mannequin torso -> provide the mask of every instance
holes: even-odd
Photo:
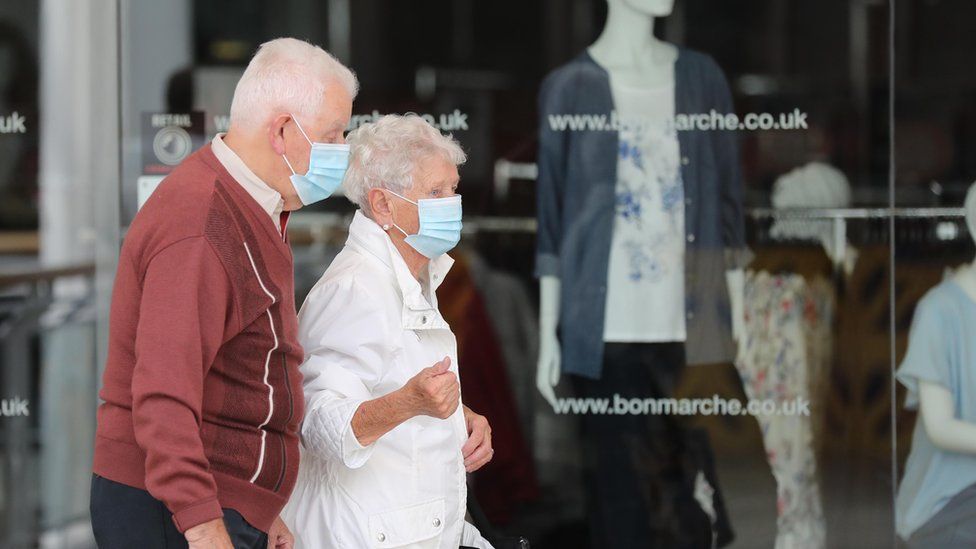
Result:
[[[676,66],[679,56],[678,47],[656,39],[652,34],[655,17],[663,17],[671,12],[672,0],[608,0],[608,16],[606,25],[600,37],[587,51],[593,61],[609,73],[612,82],[632,87],[655,88],[676,84]],[[536,380],[538,390],[552,405],[556,403],[554,386],[558,384],[561,373],[561,350],[557,332],[560,314],[561,285],[558,276],[540,276],[540,350]],[[733,312],[732,335],[737,336],[741,324],[735,311],[741,311],[742,270],[736,270],[725,273]]]
[[[670,15],[674,0],[608,0],[607,22],[600,36],[588,50],[589,57],[608,72],[613,83],[634,88],[658,88],[676,83],[675,69],[679,54],[677,46],[655,39],[653,33],[655,18]],[[540,281],[540,347],[536,381],[538,390],[551,404],[556,405],[554,388],[559,382],[561,371],[560,341],[557,335],[560,313],[561,285],[558,276],[541,276]],[[733,312],[732,325],[732,337],[737,337],[741,323],[737,313],[741,308],[743,278],[741,269],[725,273]]]
[[[955,403],[950,389],[940,384],[929,381],[919,380],[919,414],[928,435],[934,445],[944,450],[972,454],[976,454],[976,424],[960,420],[955,417]],[[959,268],[953,276],[953,281],[958,284],[971,299],[976,303],[976,261]],[[976,184],[970,188],[966,202],[967,220],[971,235],[976,238]]]
[[[976,454],[976,425],[956,418],[954,400],[950,389],[940,384],[929,381],[919,380],[919,414],[928,435],[934,445],[944,450],[972,454]],[[976,303],[976,262],[962,267],[954,275],[953,279]]]
[[[610,12],[602,35],[587,51],[546,75],[539,92],[538,221],[536,274],[540,277],[540,352],[536,378],[538,391],[557,409],[554,387],[565,372],[578,400],[619,394],[641,398],[671,398],[677,377],[687,364],[709,364],[731,359],[733,349],[723,305],[728,295],[718,274],[737,260],[725,251],[743,247],[738,146],[734,134],[680,130],[669,123],[682,113],[733,112],[731,94],[723,72],[709,56],[661,42],[652,36],[654,19],[669,14],[672,0],[607,0]],[[674,546],[673,540],[687,540],[687,546],[709,546],[731,533],[710,462],[707,438],[688,445],[671,443],[699,436],[668,415],[608,419],[584,412],[579,419],[579,438],[585,458],[584,490],[593,510],[589,517],[592,547]],[[557,127],[553,121],[575,116],[609,117],[610,127]],[[681,472],[665,463],[706,464],[692,487]],[[634,450],[648,459],[632,459]]]

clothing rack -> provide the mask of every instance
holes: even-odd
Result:
[[[895,220],[940,220],[940,225],[936,225],[936,233],[942,241],[954,240],[963,236],[956,221],[965,219],[965,210],[960,208],[914,207],[899,208],[791,208],[787,209],[755,208],[747,209],[745,215],[752,220],[760,222],[782,220],[825,221],[831,224],[831,244],[836,253],[834,260],[835,272],[840,273],[848,255],[849,244],[848,237],[848,229],[851,222]],[[772,224],[764,224],[762,229],[768,229]],[[945,223],[944,229],[941,223]]]
[[[947,225],[937,227],[936,233],[941,240],[951,241],[960,238],[963,232],[955,222],[965,218],[964,208],[922,207],[886,208],[882,207],[866,208],[800,208],[778,209],[764,207],[746,209],[745,216],[754,221],[798,220],[829,221],[832,227],[831,234],[832,243],[840,258],[846,257],[848,246],[847,234],[850,223],[857,221],[894,219],[899,220],[944,220]],[[537,219],[530,217],[481,216],[465,218],[463,233],[467,235],[482,233],[515,233],[534,234],[537,230]],[[350,215],[331,213],[308,213],[300,212],[293,216],[289,226],[296,230],[308,229],[312,242],[319,242],[338,231],[343,231],[352,219]],[[500,158],[494,165],[494,197],[502,202],[508,195],[512,180],[533,181],[538,178],[538,165],[533,162],[515,162]]]
[[[831,221],[833,226],[833,238],[842,250],[846,246],[839,243],[846,238],[848,223],[855,220],[879,220],[893,217],[897,220],[908,219],[965,219],[965,212],[963,208],[921,207],[894,208],[801,208],[785,209],[763,208],[748,208],[745,212],[746,216],[757,221],[782,219]],[[494,165],[494,195],[500,202],[507,198],[512,180],[533,181],[538,178],[538,165],[534,162],[515,162],[505,159],[498,159]],[[501,218],[492,218],[493,227],[507,228],[510,224],[498,223]],[[528,222],[520,222],[514,226],[529,228]],[[949,231],[958,237],[958,231]]]
[[[830,221],[835,273],[840,277],[849,254],[848,229],[852,223],[882,222],[892,218],[896,220],[939,221],[935,228],[935,238],[942,242],[951,242],[965,237],[965,210],[960,208],[918,207],[892,208],[800,208],[778,209],[764,207],[746,209],[744,215],[751,221],[758,222],[762,231],[768,230],[774,220]],[[352,214],[328,212],[296,212],[289,220],[290,239],[296,244],[322,245],[326,243],[341,244],[345,237],[347,229],[352,220]],[[481,233],[535,235],[538,225],[536,218],[530,217],[492,216],[471,216],[464,219],[463,234],[471,236]]]
[[[326,212],[295,212],[289,219],[288,226],[289,230],[296,230],[309,233],[313,240],[330,236],[336,231],[345,232],[352,220],[352,214],[345,214]],[[462,233],[466,234],[489,233],[527,233],[534,234],[537,230],[537,222],[535,218],[525,217],[465,216]]]
[[[835,236],[845,236],[847,223],[853,220],[879,220],[893,217],[897,219],[964,219],[965,211],[961,208],[942,208],[932,207],[918,208],[796,208],[784,209],[762,208],[747,208],[744,215],[754,220],[773,220],[780,219],[833,221],[835,228]],[[488,216],[465,217],[463,232],[467,234],[475,234],[480,232],[495,233],[535,233],[537,229],[537,220],[532,217]],[[352,215],[326,212],[297,212],[289,219],[289,229],[308,231],[314,235],[327,233],[336,230],[345,231],[352,219]]]

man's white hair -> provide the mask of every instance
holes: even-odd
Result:
[[[451,136],[443,135],[420,116],[411,113],[406,115],[386,115],[373,122],[363,124],[348,134],[346,139],[351,147],[350,163],[343,183],[346,196],[368,216],[372,216],[368,201],[368,192],[375,188],[388,189],[403,196],[414,185],[413,174],[420,161],[431,156],[438,156],[458,167],[466,161],[466,155],[456,140]]]
[[[322,103],[326,88],[329,84],[338,83],[346,89],[352,98],[356,96],[359,86],[358,80],[352,71],[323,49],[304,41],[292,38],[277,38],[261,45],[245,70],[235,89],[230,111],[230,125],[256,129],[267,123],[270,119],[284,113],[290,113],[304,121],[317,115]]]

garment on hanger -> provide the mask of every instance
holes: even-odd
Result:
[[[976,303],[956,281],[948,279],[931,289],[918,304],[913,319],[907,350],[896,377],[907,389],[905,405],[908,409],[918,409],[919,381],[924,380],[944,386],[952,394],[956,419],[976,424],[976,345],[972,334],[976,333]],[[931,520],[959,492],[976,482],[976,456],[939,449],[930,439],[920,418],[915,425],[911,449],[896,499],[896,529],[899,536],[906,540]]]
[[[560,316],[562,372],[596,378],[601,375],[611,242],[616,212],[617,174],[620,144],[617,131],[608,131],[607,124],[615,109],[609,73],[586,52],[546,76],[539,97],[540,116],[537,190],[538,222],[536,276],[557,276],[561,281]],[[735,131],[713,130],[678,131],[681,181],[684,193],[684,312],[686,323],[689,364],[729,362],[734,358],[725,271],[745,265],[745,246],[738,137]],[[675,68],[674,108],[676,115],[734,112],[729,85],[717,64],[709,56],[679,47]]]
[[[529,440],[536,440],[532,430],[537,394],[535,383],[535,367],[538,356],[539,334],[537,314],[525,282],[512,274],[492,268],[474,251],[467,249],[463,253],[473,281],[481,296],[492,296],[484,302],[503,353],[508,374],[523,431]]]
[[[582,513],[582,492],[578,482],[574,482],[580,471],[579,437],[576,418],[569,414],[554,414],[551,405],[543,400],[536,389],[535,380],[539,341],[538,317],[526,283],[512,274],[492,268],[483,258],[467,248],[462,255],[455,254],[456,258],[469,265],[471,275],[480,296],[491,296],[482,300],[488,313],[502,351],[512,393],[518,411],[520,427],[535,463],[535,474],[542,493],[551,501],[558,502],[558,513],[551,509],[544,517],[554,525],[577,519]]]
[[[818,387],[830,361],[832,345],[831,330],[834,307],[833,289],[824,278],[809,281],[798,275],[748,271],[746,275],[744,294],[744,330],[736,363],[747,398],[773,401],[780,405],[802,399],[809,401],[812,412],[817,410]],[[819,549],[825,547],[826,533],[817,473],[814,418],[799,413],[794,403],[793,414],[764,414],[756,416],[771,469],[777,485],[777,549]]]
[[[442,314],[456,336],[458,344],[458,361],[462,368],[461,389],[465,404],[475,411],[487,417],[491,426],[494,452],[492,461],[474,475],[474,493],[486,514],[495,524],[503,524],[509,521],[518,503],[534,500],[538,495],[538,485],[532,457],[520,426],[518,415],[501,348],[485,306],[485,301],[492,298],[479,293],[471,277],[464,254],[455,254],[456,261],[450,275],[437,290]]]

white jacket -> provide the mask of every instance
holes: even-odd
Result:
[[[351,418],[360,404],[399,389],[417,373],[448,356],[452,362],[451,371],[457,373],[456,339],[437,308],[435,291],[454,261],[445,255],[429,263],[426,290],[412,275],[386,233],[374,222],[357,211],[346,244],[308,296],[299,314],[299,337],[306,355],[302,367],[306,412],[302,428],[302,456],[297,485],[281,516],[296,537],[296,549],[358,549],[377,548],[456,549],[461,545],[491,549],[475,527],[464,521],[466,506],[465,472],[461,448],[468,437],[461,405],[446,421],[421,415],[404,422],[366,448],[359,444],[351,428]]]

